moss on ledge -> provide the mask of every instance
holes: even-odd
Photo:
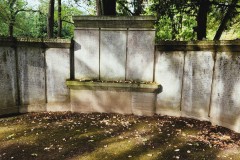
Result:
[[[240,51],[240,40],[224,40],[220,41],[161,41],[156,44],[156,50],[161,51],[202,51],[225,52],[236,52]]]
[[[156,93],[160,93],[162,90],[162,86],[158,84],[154,83],[133,82],[128,81],[126,82],[118,82],[110,81],[112,82],[93,81],[86,81],[72,80],[68,80],[67,79],[66,84],[70,89],[81,90],[103,90],[116,91],[135,92],[139,92]]]
[[[0,37],[0,46],[7,47],[14,47],[21,46],[34,47],[51,48],[70,48],[71,46],[71,40],[65,39],[50,39],[32,38],[18,38]]]

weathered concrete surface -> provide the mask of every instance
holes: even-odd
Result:
[[[157,95],[155,93],[133,92],[132,93],[132,110],[133,114],[143,116],[143,115],[148,116],[152,116],[155,112],[156,101]]]
[[[46,109],[46,96],[45,75],[45,59],[44,50],[38,47],[18,47],[17,50],[18,50],[19,76],[19,80],[21,104],[22,105],[20,110],[21,112],[28,111],[45,111]]]
[[[126,56],[127,31],[109,30],[110,31],[105,30],[101,30],[100,49],[100,79],[103,80],[125,80],[125,76]]]
[[[96,112],[109,113],[132,114],[150,116],[154,114],[155,110],[156,94],[154,93],[129,92],[114,91],[100,90],[95,91],[93,90],[83,90],[71,89],[71,101],[72,111],[75,112],[85,113]]]
[[[74,31],[75,39],[74,59],[75,67],[75,78],[78,79],[99,79],[99,33],[99,29],[84,29],[82,30],[76,30]]]
[[[72,89],[70,90],[71,106],[71,110],[72,112],[89,113],[93,112],[93,106],[96,106],[98,102],[97,103],[97,99],[95,99],[91,90],[78,90]]]
[[[173,116],[179,116],[181,115],[180,110],[181,99],[182,83],[183,74],[184,60],[184,52],[180,51],[170,52],[156,51],[155,81],[163,86],[163,90],[162,93],[158,94],[157,99],[156,112],[157,114],[161,114]]]
[[[153,75],[154,55],[154,47],[155,31],[145,31],[143,30],[139,31],[133,30],[129,30],[128,33],[128,38],[127,65],[126,78],[127,80],[146,81],[153,81]]]
[[[67,81],[67,84],[70,89],[71,97],[72,111],[81,112],[97,112],[112,113],[131,114],[133,113],[137,115],[144,115],[149,116],[154,114],[155,112],[156,97],[160,88],[160,86],[156,84],[141,84],[119,83],[111,83],[91,82]]]
[[[196,117],[199,119],[202,119],[207,120],[208,118],[210,102],[211,92],[212,79],[213,73],[214,60],[213,59],[213,52],[202,52],[198,51],[192,52],[194,51],[188,51],[185,58],[184,77],[183,87],[182,98],[182,112],[183,116]]]
[[[45,112],[47,111],[46,107],[46,103],[40,103],[42,104],[38,103],[40,104],[34,103],[36,104],[21,105],[19,109],[20,114],[21,113],[36,112]]]
[[[125,92],[107,91],[95,91],[97,92],[93,92],[93,96],[97,99],[97,104],[93,106],[92,105],[93,111],[94,112],[113,113],[127,114],[131,114],[132,113],[131,106],[131,93],[129,92]]]
[[[47,111],[70,111],[70,103],[69,90],[65,84],[66,80],[69,78],[70,74],[70,54],[69,49],[55,48],[51,48],[46,50],[46,64],[47,90]]]
[[[71,99],[72,111],[74,112],[87,113],[93,112],[112,113],[130,114],[132,113],[131,108],[131,97],[130,92],[125,92],[107,91],[103,91],[83,90],[79,90],[71,89]]]
[[[153,16],[73,16],[73,18],[74,24],[76,28],[154,28],[154,23],[156,20],[157,19]]]
[[[210,115],[212,123],[219,125],[224,126],[238,132],[240,132],[240,52],[218,52],[217,55],[215,67],[215,72],[214,76],[212,96],[211,111]]]
[[[0,52],[0,115],[8,114],[13,113],[18,113],[18,107],[17,100],[18,102],[17,95],[17,83],[16,76],[16,61],[15,52],[13,48],[7,47],[1,47]]]

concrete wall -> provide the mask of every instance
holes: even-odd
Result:
[[[0,115],[11,114],[13,113],[39,111],[63,111],[70,110],[69,99],[69,90],[65,84],[66,79],[70,78],[70,41],[62,40],[55,40],[25,39],[0,39],[0,105]]]
[[[74,65],[75,79],[80,80],[89,80],[116,81],[123,81],[127,80],[132,81],[153,81],[154,63],[154,44],[155,34],[154,25],[155,17],[149,16],[121,16],[117,17],[111,16],[78,16],[73,18],[75,26],[74,35]]]
[[[236,131],[240,132],[240,51],[234,51],[232,52],[227,51],[223,52],[218,52],[216,56],[216,60],[214,74],[214,78],[212,90],[212,96],[210,114],[211,121],[215,124],[216,124],[230,128]]]
[[[184,59],[184,52],[182,51],[162,51],[156,50],[155,73],[155,81],[163,86],[163,94],[159,94],[157,98],[156,113],[159,114],[173,115],[178,116],[181,114],[180,111],[181,102],[182,82],[183,77]]]
[[[156,45],[155,81],[162,85],[163,89],[162,93],[158,95],[156,109],[156,113],[165,115],[190,117],[202,120],[206,120],[210,121],[214,124],[226,127],[238,132],[240,132],[240,53],[240,41],[201,41],[199,42],[163,42]]]
[[[18,111],[18,101],[19,101],[17,93],[17,79],[16,62],[16,58],[15,49],[10,47],[0,47],[0,115],[4,114],[17,113]]]
[[[116,33],[109,30],[101,32],[98,30],[93,30],[92,37],[96,36],[97,41],[102,43],[96,43],[97,47],[93,49],[90,45],[84,49],[86,50],[97,50],[97,56],[92,59],[88,59],[90,63],[75,64],[76,78],[84,75],[80,70],[84,67],[90,70],[86,72],[86,78],[101,78],[101,72],[105,80],[116,80],[127,79],[128,71],[134,67],[135,73],[140,73],[137,75],[147,75],[145,81],[154,81],[162,85],[162,92],[158,94],[149,93],[144,90],[136,92],[130,89],[124,90],[113,90],[105,86],[106,90],[91,88],[80,89],[72,88],[70,92],[65,82],[70,76],[70,71],[73,72],[73,62],[70,64],[70,42],[52,41],[45,41],[13,40],[5,39],[0,41],[0,115],[12,113],[35,111],[66,111],[89,112],[113,112],[126,114],[151,115],[155,113],[165,115],[190,117],[202,120],[207,120],[215,124],[227,127],[240,133],[240,41],[227,41],[215,42],[211,41],[193,42],[164,42],[160,43],[155,46],[155,53],[145,66],[139,67],[137,60],[148,62],[143,52],[138,60],[138,54],[141,50],[141,46],[135,48],[136,51],[125,51],[125,38],[129,41],[135,37],[125,33],[127,31],[119,28]],[[81,49],[83,39],[79,39],[79,42],[75,43],[75,49]],[[141,73],[148,69],[148,65],[152,67],[151,74],[147,74]],[[96,61],[98,68],[92,68],[92,60]],[[86,30],[81,30],[81,35],[87,35]],[[136,66],[126,64],[132,60]],[[121,43],[114,38],[123,39]],[[133,54],[125,57],[123,53]],[[134,46],[136,42],[128,43]],[[111,52],[117,53],[111,56]],[[118,75],[116,68],[120,70]],[[70,105],[70,94],[72,104]],[[79,51],[79,54],[85,55]],[[102,57],[98,55],[101,52]],[[96,53],[92,51],[92,55]],[[98,62],[105,62],[101,64]]]

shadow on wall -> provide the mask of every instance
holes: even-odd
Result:
[[[5,114],[18,113],[18,100],[19,102],[18,96],[16,76],[16,56],[15,51],[13,48],[7,47],[1,47],[0,50],[0,115],[3,114]]]
[[[164,88],[163,92],[157,96],[157,100],[156,113],[159,114],[165,114],[175,116],[180,114],[181,95],[182,89],[183,70],[184,66],[184,54],[186,54],[182,51],[160,51],[156,50],[155,71],[155,81],[163,86]]]
[[[127,69],[126,78],[127,80],[146,81],[153,81],[154,67],[154,42],[155,32],[153,31],[142,31],[130,30],[128,33],[128,42],[127,63]]]
[[[75,63],[76,79],[90,79],[113,80],[125,80],[148,81],[153,81],[153,70],[154,52],[153,31],[143,31],[144,35],[135,34],[136,31],[128,31],[129,33],[128,35],[126,31],[115,31],[108,30],[104,31],[94,30],[89,31],[83,30],[79,30],[76,33],[75,47],[77,48],[75,54]],[[151,41],[151,44],[146,44],[145,39]],[[100,47],[99,44],[99,36],[100,38]],[[147,38],[144,39],[143,40],[142,36]]]
[[[54,103],[55,102],[64,102],[69,100],[69,90],[66,85],[65,83],[67,78],[69,78],[70,72],[69,67],[70,69],[70,65],[69,58],[70,60],[69,54],[69,50],[67,49],[52,48],[46,50],[46,56],[47,84],[47,88],[48,102]],[[61,65],[58,64],[61,63]]]
[[[99,33],[99,29],[96,29],[92,30],[79,30],[75,31],[74,35],[75,35],[75,44],[76,49],[74,53],[75,63],[74,61],[75,69],[75,78],[78,79],[99,79]]]
[[[240,94],[240,56],[239,52],[235,52],[230,50],[231,51],[221,52],[217,53],[215,70],[213,86],[212,96],[211,111],[210,115],[212,120],[215,124],[221,125],[234,130],[238,132],[240,132],[240,102],[239,98]]]
[[[21,101],[20,102],[21,106],[20,108],[20,112],[42,111],[46,111],[46,88],[45,83],[46,85],[45,78],[46,74],[45,61],[45,54],[43,49],[39,47],[18,47],[17,52],[18,50],[18,59],[19,79],[20,93],[20,97]],[[27,107],[30,106],[32,107]]]
[[[73,40],[74,46],[74,51],[78,51],[82,49],[81,45],[78,43],[74,41]]]
[[[187,51],[185,58],[184,77],[182,97],[182,109],[184,116],[196,117],[199,119],[208,120],[211,92],[212,81],[213,71],[214,61],[213,57],[214,57],[213,52],[209,51]]]
[[[226,52],[216,50],[208,52],[207,50],[199,51],[194,50],[202,50],[203,46],[194,45],[191,49],[192,51],[182,52],[184,51],[162,51],[163,49],[156,51],[156,58],[155,80],[164,87],[164,91],[158,96],[157,113],[171,115],[181,115],[181,113],[175,114],[174,111],[180,112],[180,108],[179,106],[181,99],[181,93],[182,95],[182,112],[184,116],[188,116],[200,119],[208,119],[208,114],[210,114],[210,120],[215,124],[221,125],[239,132],[240,130],[240,119],[239,115],[240,111],[239,107],[240,105],[239,95],[240,91],[240,57],[239,52],[233,51],[230,46]],[[218,54],[215,61],[214,59],[214,53]],[[181,79],[183,70],[184,70],[184,75],[183,80]],[[173,93],[173,88],[180,88]],[[181,55],[186,54],[185,60]],[[185,61],[185,67],[182,66],[184,59]],[[214,60],[216,64],[214,69]],[[183,89],[181,84],[183,81]]]
[[[126,76],[125,70],[126,72],[126,53],[127,35],[127,31],[101,31],[100,34],[101,34],[100,45],[100,79],[103,80],[109,80],[109,81],[113,80],[117,81],[126,79],[125,74]]]

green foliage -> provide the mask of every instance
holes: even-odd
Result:
[[[0,27],[1,25],[0,35],[4,35],[2,36],[8,35],[8,26],[11,24],[21,26],[21,24],[20,22],[22,21],[21,12],[22,10],[26,10],[26,2],[25,2],[22,0],[1,0],[0,3]]]
[[[19,37],[27,37],[38,38],[47,37],[47,24],[48,4],[48,0],[40,0],[40,6],[35,10],[34,10],[30,7],[27,6],[27,2],[24,0],[16,0],[15,4],[13,5],[13,9],[10,8],[10,3],[9,5],[8,0],[2,0],[0,3],[0,36],[8,36],[10,21],[11,23],[11,14],[17,13],[15,17],[14,24],[14,35],[12,36]],[[72,16],[75,15],[80,15],[83,13],[77,7],[77,6],[72,5],[75,3],[63,3],[62,6],[62,20],[63,18],[62,37],[65,38],[71,38],[73,35],[73,31],[74,27],[72,23]],[[55,13],[54,15],[55,19],[54,25],[55,36],[57,33],[57,4],[55,4]]]
[[[148,12],[153,14],[157,16],[158,20],[156,26],[157,33],[156,35],[157,41],[162,40],[191,40],[196,38],[193,28],[196,26],[196,13],[197,11],[196,4],[188,0],[152,0],[152,5],[149,6]]]
[[[71,6],[66,5],[68,4],[62,4],[62,17],[63,21],[62,36],[64,38],[69,38],[73,37],[73,33],[74,27],[72,20],[72,16],[77,15],[81,15],[82,13],[78,8]],[[55,11],[55,18],[53,19],[57,20],[57,14]]]
[[[151,5],[147,9],[147,13],[154,15],[159,19],[156,24],[157,36],[157,40],[192,40],[196,39],[197,16],[200,3],[198,3],[202,0],[150,0]],[[216,33],[226,12],[226,11],[231,3],[231,1],[227,0],[210,0],[210,11],[208,12],[207,33],[207,39],[212,40]],[[234,8],[237,10],[231,16],[229,22],[221,39],[234,39],[239,38],[240,20],[239,22],[240,17],[239,12],[239,6]]]
[[[154,15],[158,18],[155,26],[157,31],[156,36],[157,41],[164,40],[195,40],[196,38],[197,17],[199,6],[199,2],[202,0],[150,0],[146,1],[128,0],[117,0],[117,15],[120,16],[147,15]],[[0,36],[9,36],[9,26],[12,22],[14,26],[14,36],[29,37],[39,38],[39,37],[47,37],[47,19],[49,0],[40,0],[40,5],[37,9],[33,10],[32,7],[28,6],[26,0],[0,0]],[[62,16],[63,20],[62,35],[63,38],[71,38],[73,35],[73,31],[74,27],[72,23],[72,16],[84,14],[92,15],[96,15],[96,7],[95,0],[65,0],[62,4]],[[210,0],[210,9],[208,13],[207,30],[207,39],[212,40],[214,37],[228,8],[231,3],[229,0]],[[222,36],[222,39],[236,39],[240,37],[240,3],[239,1],[234,11],[229,18],[229,20]],[[57,34],[57,2],[56,0],[54,19],[55,19],[54,32],[55,38]]]

